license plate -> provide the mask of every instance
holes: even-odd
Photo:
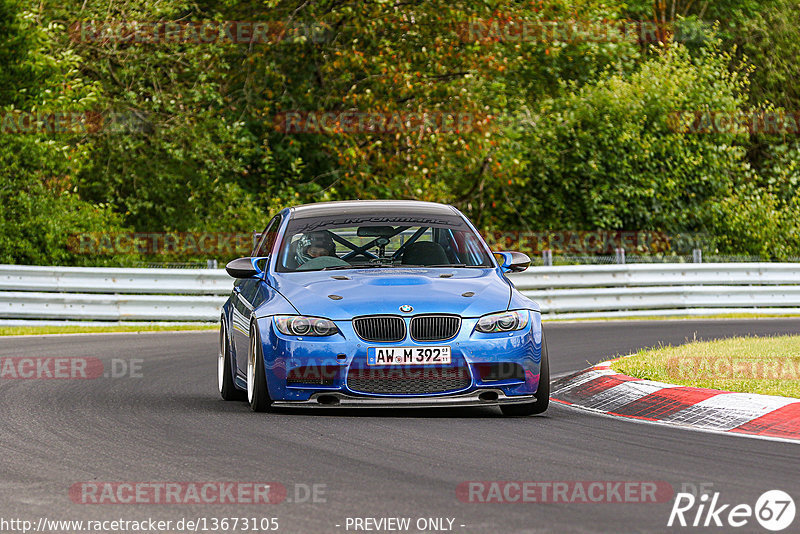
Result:
[[[368,365],[426,365],[451,364],[451,346],[437,346],[435,347],[368,347]]]

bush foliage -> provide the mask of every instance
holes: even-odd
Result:
[[[642,230],[709,235],[709,252],[758,255],[778,259],[800,255],[799,207],[800,149],[797,137],[741,133],[710,135],[676,132],[669,120],[677,110],[800,109],[794,64],[798,51],[797,26],[788,22],[797,5],[789,0],[701,2],[680,2],[662,42],[646,42],[628,37],[600,40],[561,33],[552,38],[522,40],[500,30],[519,22],[578,21],[618,28],[623,20],[653,18],[662,2],[541,2],[442,0],[409,3],[328,1],[298,3],[279,0],[111,1],[0,0],[0,103],[5,118],[16,112],[114,113],[127,119],[121,126],[74,134],[46,132],[13,133],[4,127],[0,151],[0,261],[6,263],[61,264],[116,264],[144,258],[128,254],[79,255],[69,245],[70,236],[87,232],[247,232],[260,229],[277,209],[302,203],[354,198],[408,198],[453,203],[485,230]],[[134,43],[111,39],[80,40],[69,29],[74,21],[269,21],[288,32],[271,43]],[[287,133],[280,131],[279,113],[292,110],[373,112],[396,116],[417,113],[462,113],[488,122],[481,127],[435,132],[412,128],[389,132]],[[464,28],[477,23],[483,33],[465,35]],[[198,257],[150,257],[170,261]]]

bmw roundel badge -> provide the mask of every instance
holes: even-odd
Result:
[[[413,311],[413,307],[410,305],[403,305],[399,308],[401,312],[407,313]]]

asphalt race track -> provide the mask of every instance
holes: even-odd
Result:
[[[0,517],[27,519],[153,519],[166,520],[235,517],[278,517],[279,532],[346,533],[347,518],[390,517],[454,518],[453,531],[466,533],[523,532],[664,532],[672,502],[652,504],[553,503],[480,504],[459,501],[455,489],[463,481],[666,481],[678,492],[683,484],[711,484],[723,503],[752,505],[765,490],[782,489],[800,498],[800,445],[656,426],[594,415],[553,403],[545,416],[504,419],[498,409],[373,411],[313,410],[255,414],[243,403],[221,401],[216,386],[217,333],[122,334],[0,339],[0,356],[67,356],[100,358],[108,371],[112,359],[140,359],[141,370],[132,376],[86,380],[0,380],[2,411],[0,431]],[[546,323],[552,372],[556,376],[637,348],[701,338],[800,332],[800,319],[763,319],[759,320]],[[70,499],[69,487],[83,481],[276,481],[287,487],[288,501],[273,505],[189,504],[77,504]],[[317,502],[289,502],[306,495],[304,487],[318,484]],[[753,519],[737,532],[765,532]],[[725,528],[675,530],[723,532]]]

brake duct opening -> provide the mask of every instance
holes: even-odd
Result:
[[[322,395],[317,398],[317,402],[323,405],[334,406],[339,404],[340,402],[339,398],[333,395]]]
[[[498,396],[497,392],[493,391],[485,391],[487,392],[482,392],[478,397],[481,401],[488,402],[498,401]]]

